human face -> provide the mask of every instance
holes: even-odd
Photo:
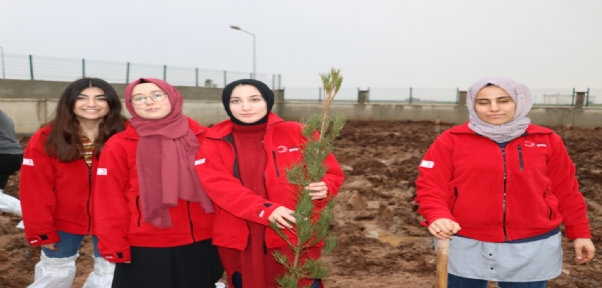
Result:
[[[142,83],[135,86],[133,90],[131,99],[138,97],[147,97],[146,102],[141,105],[132,105],[136,114],[142,118],[152,120],[157,120],[165,118],[170,113],[172,109],[171,104],[167,96],[162,99],[163,100],[156,101],[149,96],[153,92],[159,92],[166,93],[155,84],[153,83]]]
[[[229,107],[233,116],[241,122],[249,124],[254,123],[262,119],[267,113],[267,103],[263,98],[257,88],[252,85],[239,85],[234,88],[231,95]]]
[[[78,96],[74,104],[73,111],[77,118],[80,122],[89,121],[101,121],[108,114],[109,110],[109,106],[107,102],[107,98],[103,90],[97,87],[90,87],[81,91]]]
[[[475,98],[475,109],[479,119],[487,123],[494,125],[501,125],[510,121],[514,118],[516,110],[516,104],[506,91],[496,86],[486,86],[478,92]]]

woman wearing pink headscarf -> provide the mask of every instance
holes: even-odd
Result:
[[[117,134],[106,143],[96,172],[95,217],[97,225],[100,255],[107,260],[116,264],[113,287],[215,287],[215,283],[224,273],[215,248],[211,243],[213,215],[214,210],[211,202],[203,190],[194,168],[198,163],[196,156],[207,129],[182,114],[183,98],[175,88],[162,80],[151,78],[142,78],[130,84],[125,91],[125,104],[132,117],[126,130]]]
[[[489,281],[497,281],[500,288],[533,288],[546,287],[547,280],[557,277],[562,271],[562,254],[560,224],[564,223],[566,235],[575,242],[576,263],[585,263],[593,258],[595,249],[592,241],[586,212],[587,208],[575,177],[575,168],[560,137],[548,128],[531,124],[527,115],[533,104],[531,94],[526,86],[504,77],[488,77],[478,81],[468,89],[467,103],[470,119],[466,124],[446,130],[428,149],[419,167],[420,175],[416,182],[418,211],[426,220],[423,224],[436,239],[450,239],[448,287],[486,287]]]

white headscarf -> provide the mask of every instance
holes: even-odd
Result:
[[[471,86],[467,92],[467,106],[469,113],[469,128],[478,134],[485,136],[498,143],[507,142],[524,134],[528,126],[531,122],[530,118],[526,117],[533,105],[533,99],[530,92],[526,86],[511,79],[503,77],[495,76],[493,77],[487,77],[479,80]],[[478,118],[474,105],[477,93],[487,85],[492,84],[506,91],[513,100],[516,106],[516,111],[513,119],[508,122],[501,125],[493,125],[485,122]]]

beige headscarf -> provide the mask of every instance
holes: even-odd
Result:
[[[533,99],[530,92],[526,86],[511,79],[497,76],[483,78],[479,80],[470,87],[467,93],[467,106],[469,113],[469,128],[478,134],[485,136],[498,143],[507,142],[524,134],[528,126],[531,122],[530,118],[526,117],[533,105]],[[485,122],[478,118],[474,105],[476,96],[479,91],[488,85],[489,83],[505,90],[513,100],[516,106],[516,111],[513,119],[510,121],[501,125],[493,125]]]

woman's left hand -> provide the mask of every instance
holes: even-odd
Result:
[[[591,239],[589,238],[578,238],[574,240],[575,250],[575,262],[580,264],[585,263],[593,259],[595,251],[595,247]]]
[[[328,188],[324,182],[319,182],[315,183],[310,183],[308,187],[305,188],[308,190],[314,191],[309,193],[309,196],[311,196],[312,200],[316,200],[326,198],[328,194]]]

